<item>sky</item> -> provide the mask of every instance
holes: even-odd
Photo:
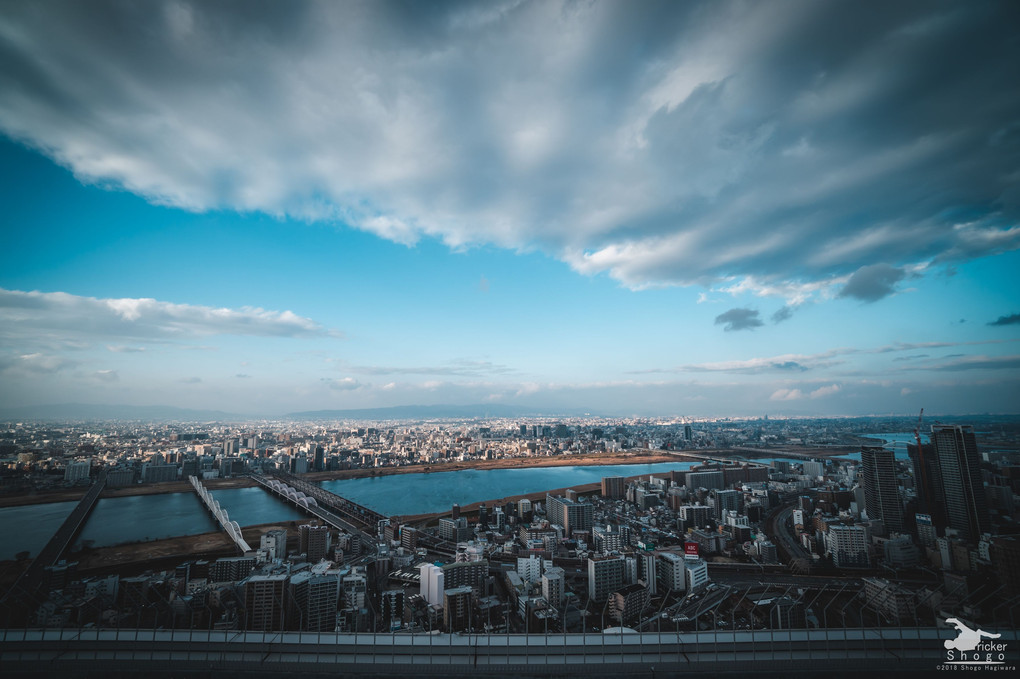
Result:
[[[1020,42],[1016,38],[1020,7],[1014,2],[718,2],[34,2],[0,2],[0,407],[62,403],[166,405],[268,417],[293,411],[421,404],[498,404],[614,415],[776,416],[1020,413]]]

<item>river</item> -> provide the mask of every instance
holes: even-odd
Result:
[[[696,463],[689,462],[670,463],[516,469],[466,470],[420,474],[400,474],[368,478],[322,482],[322,486],[358,503],[387,515],[405,515],[448,511],[454,503],[464,504],[597,482],[604,476],[632,476],[688,469]],[[194,492],[183,493],[144,495],[101,499],[77,539],[75,550],[87,542],[95,548],[217,531],[217,527]],[[18,552],[27,551],[33,556],[44,546],[76,503],[62,502],[0,509],[0,524],[8,528],[8,540],[0,542],[0,560],[13,559]],[[213,490],[213,495],[234,519],[243,526],[306,519],[305,514],[259,487]]]

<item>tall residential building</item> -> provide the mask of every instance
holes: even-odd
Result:
[[[617,476],[615,477],[604,477],[601,481],[601,494],[607,499],[621,499],[625,497],[625,478]]]
[[[489,563],[485,560],[474,560],[447,564],[441,567],[443,573],[444,587],[448,589],[461,587],[482,588],[488,575]]]
[[[865,527],[861,526],[832,525],[826,534],[826,547],[831,556],[836,567],[866,567],[870,565]]]
[[[589,598],[593,601],[605,601],[611,593],[621,588],[625,581],[625,561],[622,556],[602,559],[588,559],[588,590]]]
[[[544,564],[542,559],[534,554],[527,557],[519,557],[517,560],[517,571],[523,581],[529,583],[536,583],[540,581],[544,568]]]
[[[599,525],[592,528],[593,539],[595,550],[603,554],[607,554],[614,551],[618,552],[622,551],[630,543],[630,527],[626,525],[621,525],[617,526],[609,525],[603,526]]]
[[[725,483],[723,471],[719,470],[709,470],[711,471],[688,472],[685,478],[685,485],[690,489],[703,488],[709,490],[725,488]]]
[[[898,489],[898,482],[896,476],[896,466],[893,450],[880,447],[866,447],[861,448],[861,460],[862,466],[861,479],[865,494],[865,507],[869,519],[881,519],[887,531],[902,531],[904,512]]]
[[[681,592],[687,590],[686,577],[686,566],[685,559],[681,556],[667,551],[658,555],[656,562],[658,588],[674,592]]]
[[[441,606],[443,602],[443,594],[445,590],[444,573],[441,567],[433,563],[425,563],[420,565],[419,569],[420,577],[420,591],[423,597],[430,605],[437,606]]]
[[[824,462],[822,462],[812,460],[803,462],[802,467],[804,475],[814,478],[824,476],[825,470]]]
[[[292,577],[289,584],[288,600],[290,628],[305,631],[333,631],[336,624],[336,616],[340,600],[340,581],[338,573],[317,574],[306,571]]]
[[[319,526],[308,524],[299,525],[299,552],[306,554],[307,560],[311,563],[315,563],[323,559],[327,558],[330,544],[330,527],[325,525]]]
[[[565,533],[569,536],[572,531],[590,531],[593,523],[593,506],[589,503],[584,503],[557,496],[546,495],[546,511],[547,519],[552,523],[562,525]]]
[[[88,479],[90,474],[91,459],[87,459],[79,462],[70,462],[66,465],[64,478],[65,482],[76,482],[84,479]]]
[[[938,458],[933,444],[922,444],[920,450],[915,444],[908,444],[907,451],[913,466],[915,485],[918,501],[918,510],[931,518],[932,524],[936,527],[944,527],[946,523],[941,471]]]
[[[734,490],[713,490],[710,494],[708,501],[712,506],[714,516],[718,521],[725,517],[728,511],[740,511],[743,495],[740,491]]]
[[[559,567],[551,567],[545,571],[541,579],[542,587],[542,594],[551,607],[558,609],[563,603],[565,592],[565,572],[563,568]]]
[[[439,523],[439,529],[440,537],[451,542],[462,542],[470,539],[472,532],[470,527],[465,517],[459,517],[455,519],[440,518]]]
[[[402,623],[404,607],[404,589],[392,589],[380,592],[380,610],[381,618],[391,631],[400,629]]]
[[[472,591],[470,587],[465,586],[448,589],[444,592],[444,602],[443,607],[445,624],[448,632],[463,631],[469,629],[472,603]]]
[[[282,575],[257,575],[251,576],[244,581],[245,611],[245,629],[250,630],[265,631],[284,630],[286,607],[286,588],[288,576]]]
[[[708,526],[710,520],[711,508],[705,505],[687,505],[680,507],[679,512],[685,528],[700,527]]]
[[[629,584],[612,593],[608,603],[608,615],[623,624],[639,617],[641,613],[648,604],[650,596],[648,590],[641,584]]]
[[[276,529],[267,532],[260,537],[260,548],[265,549],[269,560],[282,559],[286,557],[287,533],[286,529]]]
[[[976,440],[973,427],[968,425],[933,425],[931,437],[939,465],[948,525],[958,531],[964,539],[976,543],[981,533],[990,531],[990,519],[980,469]]]

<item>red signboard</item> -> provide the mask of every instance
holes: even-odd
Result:
[[[685,542],[684,549],[685,547],[685,555],[695,557],[699,556],[699,547],[698,543],[694,542]]]

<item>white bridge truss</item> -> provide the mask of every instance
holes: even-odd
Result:
[[[253,550],[244,539],[239,524],[229,518],[228,513],[195,476],[189,476],[189,480],[202,501],[223,529],[235,543],[243,554]]]

